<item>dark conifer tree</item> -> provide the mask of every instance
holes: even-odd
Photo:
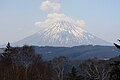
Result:
[[[113,64],[111,64],[112,68],[111,72],[110,73],[110,80],[120,80],[120,61],[118,59],[116,62],[115,60]],[[113,44],[117,47],[116,48],[120,49],[120,45],[119,45],[115,43]],[[118,41],[120,42],[119,38]]]
[[[73,79],[71,80],[75,80],[77,76],[77,71],[75,67],[73,65],[70,75],[70,77]]]
[[[6,47],[5,52],[6,53],[10,53],[11,48],[12,48],[9,42],[8,43]]]
[[[119,45],[115,43],[113,44],[119,49],[120,49],[120,45]],[[118,41],[120,42],[119,38]]]
[[[80,74],[79,76],[77,69],[73,66],[71,70],[71,71],[68,76],[68,80],[83,80],[83,78]]]

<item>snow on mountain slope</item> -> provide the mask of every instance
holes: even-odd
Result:
[[[32,35],[17,42],[13,43],[13,45],[21,46],[24,45],[28,45],[45,46],[63,46],[68,47],[82,45],[91,45],[89,44],[96,45],[107,45],[111,44],[93,35],[82,29],[80,24],[78,24],[79,21],[76,22],[72,19],[62,14],[60,15],[54,14],[54,16],[52,15],[47,16],[50,18],[44,22],[46,23],[39,25],[41,26],[41,30],[38,32]]]

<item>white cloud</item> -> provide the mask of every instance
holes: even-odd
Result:
[[[44,22],[35,22],[36,27],[37,26],[41,25],[42,27],[43,23]]]
[[[85,26],[85,21],[83,20],[77,20],[76,22],[79,26],[83,27],[81,26]]]
[[[39,27],[49,27],[49,25],[57,21],[61,21],[70,22],[78,26],[78,27],[82,27],[86,25],[85,24],[84,20],[75,20],[69,17],[62,13],[51,13],[49,14],[48,14],[46,19],[43,21],[36,22],[35,25]]]
[[[50,26],[50,24],[51,24],[57,21],[63,21],[70,22],[78,26],[78,27],[82,27],[86,25],[85,24],[84,20],[75,20],[69,17],[62,13],[60,13],[61,4],[58,2],[61,0],[43,0],[43,2],[41,4],[40,9],[43,11],[47,11],[48,13],[48,14],[45,20],[36,22],[35,25],[39,27],[44,28]]]
[[[40,9],[44,11],[49,11],[58,12],[60,10],[61,6],[62,5],[58,2],[50,0],[44,0],[41,4]]]

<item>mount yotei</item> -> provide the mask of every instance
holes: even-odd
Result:
[[[39,31],[36,33],[19,41],[12,44],[15,45],[20,46],[24,45],[28,45],[43,46],[61,46],[68,47],[82,45],[91,45],[89,44],[96,45],[107,45],[111,44],[109,43],[108,42],[101,39],[97,37],[82,29],[79,24],[75,24],[77,23],[71,19],[67,17],[60,17],[54,20],[52,20],[44,25],[41,25],[40,31]],[[64,19],[65,18],[67,19]]]

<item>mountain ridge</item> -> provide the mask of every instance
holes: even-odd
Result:
[[[92,45],[80,45],[82,46],[67,47],[61,47],[45,46],[42,47],[34,46],[35,50],[37,53],[42,55],[43,59],[47,60],[51,60],[55,57],[64,56],[70,59],[71,60],[81,60],[92,59],[96,57],[97,58],[111,58],[119,55],[119,50],[114,46],[108,46]]]

